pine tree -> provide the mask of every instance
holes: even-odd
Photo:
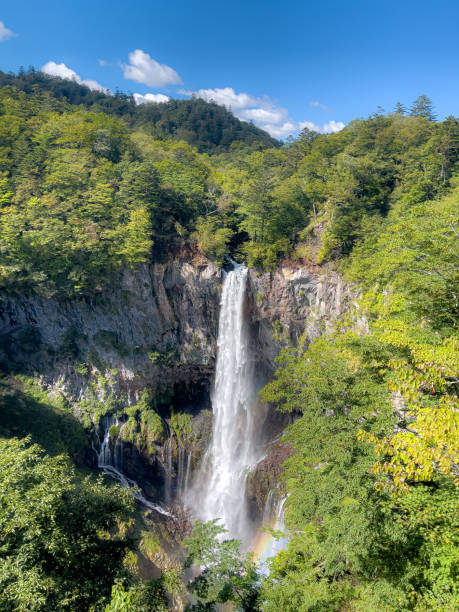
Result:
[[[424,93],[415,100],[410,110],[410,115],[417,117],[423,117],[430,121],[435,121],[436,117],[433,111],[433,107],[432,102]]]

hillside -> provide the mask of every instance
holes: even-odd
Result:
[[[118,117],[122,117],[131,128],[140,128],[158,139],[171,138],[189,143],[196,147],[198,151],[213,154],[228,151],[232,143],[241,143],[253,150],[257,150],[280,145],[277,141],[264,131],[249,123],[241,121],[230,112],[225,107],[199,99],[183,100],[171,100],[165,103],[136,105],[132,96],[120,92],[110,95],[97,91],[92,91],[87,87],[74,81],[51,77],[39,71],[31,70],[17,74],[0,72],[0,88],[9,85],[28,94],[46,92],[56,100],[65,101],[74,106],[80,106],[95,111],[100,111]]]
[[[127,96],[104,96],[73,83],[33,73],[6,76],[0,91],[0,325],[0,533],[0,609],[119,611],[184,609],[211,610],[228,601],[248,612],[347,611],[419,612],[458,609],[457,485],[459,476],[457,380],[457,276],[459,180],[459,120],[453,116],[435,122],[428,98],[420,97],[407,115],[403,110],[354,120],[341,132],[327,135],[304,130],[298,139],[282,146],[233,145],[222,129],[214,143],[214,156],[207,155],[219,117],[226,116],[230,135],[239,129],[225,109],[196,100],[138,107]],[[287,531],[268,570],[238,548],[250,549],[262,523]],[[201,513],[203,506],[217,508],[210,517],[236,517],[226,540],[218,536],[226,530]],[[95,478],[96,468],[135,486],[130,493],[111,481]],[[204,570],[190,581],[186,572],[192,564]]]

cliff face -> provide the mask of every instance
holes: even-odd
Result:
[[[268,367],[274,367],[274,359],[282,348],[296,345],[300,337],[305,334],[308,341],[312,341],[333,326],[338,316],[344,312],[353,298],[353,294],[349,287],[336,272],[321,273],[314,269],[299,266],[283,265],[275,271],[260,274],[254,270],[250,270],[250,292],[252,297],[251,316],[259,344],[259,352]]]
[[[89,299],[58,300],[54,299],[0,297],[0,359],[14,370],[23,370],[37,373],[46,385],[57,387],[73,400],[81,399],[86,393],[89,380],[98,373],[107,378],[110,391],[128,403],[133,402],[141,389],[148,386],[154,389],[160,384],[184,384],[199,383],[211,376],[215,356],[220,282],[220,272],[215,265],[205,260],[176,259],[165,264],[144,265],[135,272],[126,271],[120,284],[97,298]]]
[[[0,364],[12,371],[33,374],[47,387],[60,392],[79,410],[78,403],[89,396],[96,397],[103,406],[109,397],[116,399],[118,414],[138,400],[143,389],[148,389],[165,424],[165,432],[152,443],[145,425],[138,423],[137,432],[122,444],[123,471],[151,491],[175,490],[183,479],[184,458],[189,453],[192,468],[196,465],[211,433],[211,422],[209,392],[214,372],[222,275],[221,270],[204,258],[187,254],[162,263],[141,266],[137,271],[126,271],[120,283],[98,298],[65,300],[6,296],[0,297]],[[310,341],[324,332],[348,306],[353,294],[336,273],[321,274],[312,269],[284,265],[269,274],[250,270],[246,303],[250,322],[252,358],[257,362],[258,388],[265,384],[275,370],[274,358],[283,347],[296,344],[303,332]],[[268,409],[264,425],[265,441],[274,439],[286,424],[283,416]],[[261,481],[255,473],[251,479],[253,505],[260,509],[270,484],[262,474]],[[170,406],[190,416],[189,425],[181,423],[182,430],[171,432]],[[103,427],[94,428],[94,444],[103,437]],[[266,457],[266,466],[283,454],[276,451],[272,458]]]
[[[259,382],[260,387],[270,379],[276,368],[274,359],[284,347],[296,346],[302,337],[309,343],[334,327],[339,316],[348,310],[356,295],[350,286],[334,271],[324,272],[316,269],[298,266],[286,265],[279,267],[276,271],[261,274],[251,269],[250,276],[250,291],[252,331],[257,347]],[[267,434],[265,441],[267,445],[264,459],[260,461],[249,476],[247,484],[247,500],[252,519],[262,517],[269,497],[269,492],[276,488],[282,469],[282,464],[293,452],[291,448],[279,442],[282,430],[291,422],[288,416],[270,409],[265,427]],[[366,321],[362,319],[356,323],[358,330],[366,331]]]
[[[201,257],[183,257],[161,264],[144,265],[135,271],[126,271],[119,285],[96,298],[64,300],[23,297],[0,296],[0,363],[14,370],[38,374],[46,385],[57,387],[71,399],[77,400],[85,395],[90,377],[98,372],[107,378],[109,390],[128,403],[133,402],[141,389],[147,386],[154,389],[159,385],[186,385],[203,383],[212,377],[215,361],[222,273],[214,264]],[[303,332],[310,340],[318,336],[333,323],[352,298],[351,292],[336,273],[325,275],[300,267],[282,266],[274,272],[260,274],[251,269],[249,276],[248,297],[249,316],[252,322],[254,352],[269,371],[273,366],[274,358],[284,346],[295,344]]]

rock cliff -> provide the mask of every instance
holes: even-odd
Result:
[[[141,266],[135,271],[126,270],[120,283],[98,297],[67,300],[46,299],[35,296],[0,295],[0,364],[10,372],[20,372],[36,376],[45,387],[62,393],[78,411],[88,397],[95,397],[109,411],[115,411],[107,400],[116,400],[118,415],[138,401],[143,389],[148,389],[165,427],[163,434],[149,435],[146,422],[140,422],[123,444],[124,468],[131,477],[136,477],[147,490],[164,492],[167,487],[176,488],[184,476],[180,474],[181,446],[192,455],[192,466],[197,463],[211,432],[209,391],[214,371],[222,272],[216,265],[199,255],[188,252],[179,254],[164,262]],[[250,320],[252,355],[257,362],[258,388],[267,382],[274,369],[274,358],[283,347],[296,344],[303,332],[310,341],[332,325],[353,298],[352,293],[336,272],[323,273],[319,270],[286,263],[273,272],[250,270],[247,295],[247,315]],[[268,410],[264,427],[267,441],[277,436],[285,424],[283,417]],[[259,508],[267,488],[257,483],[256,475],[251,479],[253,504]],[[190,415],[190,420],[171,429],[171,405],[175,411]],[[100,442],[103,431],[96,421],[93,444]],[[172,437],[174,441],[170,454],[165,446]],[[283,454],[276,451],[274,461]]]
[[[135,401],[139,391],[147,385],[154,389],[159,385],[200,384],[211,376],[215,357],[220,281],[220,270],[211,262],[198,258],[192,259],[173,259],[165,264],[144,265],[135,271],[126,271],[119,285],[111,288],[102,296],[69,300],[45,299],[37,297],[11,296],[0,296],[0,357],[5,367],[7,362],[10,369],[32,372],[40,376],[44,384],[58,388],[73,400],[81,399],[86,393],[89,381],[99,374],[107,378],[109,390],[128,403]]]

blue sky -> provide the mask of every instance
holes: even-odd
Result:
[[[234,0],[230,2],[199,0],[146,1],[68,0],[35,2],[17,0],[0,5],[0,69],[11,72],[30,65],[88,83],[92,87],[102,86],[113,91],[117,88],[137,94],[137,101],[165,99],[157,96],[185,97],[193,92],[231,107],[240,118],[253,121],[278,137],[284,137],[305,125],[324,131],[335,131],[356,117],[366,117],[380,106],[391,111],[398,99],[408,105],[422,92],[432,98],[439,119],[459,111],[459,0],[302,0]]]

